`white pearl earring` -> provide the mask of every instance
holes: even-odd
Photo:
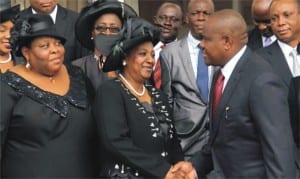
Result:
[[[125,66],[127,65],[126,61],[124,60],[123,59],[122,65]]]

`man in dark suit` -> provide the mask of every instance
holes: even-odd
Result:
[[[209,113],[211,117],[210,130],[210,138],[208,143],[192,160],[200,178],[212,170],[208,177],[215,178],[219,177],[224,178],[295,178],[294,154],[295,146],[293,141],[289,117],[288,102],[287,100],[288,90],[279,78],[272,70],[271,66],[254,53],[246,46],[247,42],[247,26],[242,16],[233,10],[222,10],[211,15],[204,28],[203,37],[201,44],[205,61],[208,65],[220,66],[221,68],[214,76],[210,99]]]
[[[199,61],[197,56],[202,54],[199,47],[199,43],[202,36],[203,27],[210,14],[214,12],[214,3],[210,0],[191,0],[188,2],[186,19],[190,27],[190,31],[185,38],[169,44],[161,51],[160,56],[162,71],[162,84],[161,89],[168,95],[169,101],[173,107],[173,113],[176,129],[181,141],[181,145],[184,151],[185,159],[189,159],[193,154],[200,150],[207,141],[208,137],[208,114],[207,116],[208,93],[202,93],[197,85],[197,72],[202,72],[196,68]],[[213,73],[213,69],[209,67],[208,70],[202,58],[202,62],[204,67],[207,71],[203,74],[209,77],[207,82],[201,84],[206,85],[206,92],[208,91],[210,84],[210,78]]]
[[[296,50],[298,44],[298,40],[300,32],[300,18],[299,3],[295,0],[274,0],[271,5],[270,8],[271,25],[272,29],[278,40],[270,46],[263,49],[258,50],[257,53],[270,63],[274,70],[282,79],[286,85],[286,86],[290,86],[291,77],[299,75],[295,70],[294,72],[293,63],[293,59],[290,55],[291,52]],[[290,14],[288,18],[286,18],[286,14]],[[299,53],[296,58],[300,59],[299,58]]]
[[[277,42],[263,49],[258,50],[257,53],[265,59],[271,65],[275,72],[281,79],[284,83],[286,87],[290,87],[291,85],[292,78],[300,75],[300,59],[299,52],[296,50],[299,43],[300,27],[300,9],[299,0],[273,0],[270,6],[270,10],[271,26],[273,31],[277,38]],[[296,118],[291,117],[291,122],[293,125],[295,142],[298,142],[299,131],[295,125],[299,123]],[[295,88],[291,87],[290,89],[289,102],[294,101],[295,96],[292,94],[296,94]],[[296,162],[296,166],[298,166],[298,173],[300,173],[300,149],[298,145],[298,158]],[[290,112],[292,117],[295,112],[293,107],[291,107]],[[295,53],[295,57],[291,55]]]
[[[272,0],[254,0],[252,1],[251,12],[252,20],[254,24],[254,28],[248,32],[248,47],[249,47],[254,51],[260,48],[262,48],[268,46],[276,40],[276,36],[274,36],[271,27],[270,22],[269,11],[269,7]]]
[[[75,36],[75,24],[78,17],[78,13],[75,12],[65,8],[58,4],[57,0],[49,0],[46,2],[43,0],[30,0],[30,7],[21,11],[20,16],[37,13],[45,14],[49,14],[53,20],[59,34],[66,38],[66,43],[64,44],[65,50],[65,64],[70,64],[71,61],[86,55],[89,53],[87,49],[83,48],[78,41]]]

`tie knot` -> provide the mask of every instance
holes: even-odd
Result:
[[[292,49],[289,54],[291,57],[295,57],[296,59],[297,53],[297,49]]]
[[[162,49],[166,47],[166,44],[163,44],[159,47]]]

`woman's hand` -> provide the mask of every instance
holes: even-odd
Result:
[[[171,167],[164,179],[193,179],[197,178],[197,175],[195,170],[191,162],[181,161],[176,164],[176,165]]]

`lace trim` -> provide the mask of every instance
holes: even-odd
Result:
[[[43,90],[34,85],[20,76],[15,73],[9,71],[1,76],[1,81],[7,84],[11,87],[15,89],[20,95],[25,95],[51,109],[65,119],[67,116],[69,107],[67,106],[70,104],[76,106],[76,107],[85,109],[88,105],[88,101],[87,94],[85,86],[86,86],[80,70],[76,69],[68,69],[69,74],[70,78],[70,88],[67,94],[63,96],[60,96]]]

